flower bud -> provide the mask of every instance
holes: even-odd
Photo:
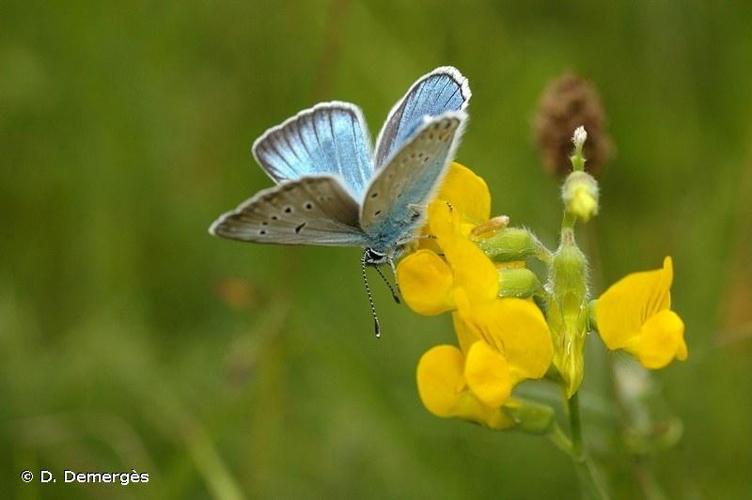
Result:
[[[580,124],[580,126],[576,128],[573,134],[572,141],[577,151],[580,153],[587,139],[587,132],[584,126]]]
[[[536,250],[534,238],[530,232],[524,229],[518,228],[505,228],[498,231],[493,235],[477,242],[480,248],[491,258],[498,261],[514,261],[523,260],[530,256],[534,255]]]
[[[589,174],[583,171],[573,171],[567,178],[562,188],[562,198],[567,212],[574,215],[585,222],[598,213],[599,190],[597,181]]]
[[[529,298],[537,293],[542,289],[541,284],[536,274],[529,269],[524,268],[499,269],[499,296],[506,297]]]
[[[587,281],[587,262],[585,256],[573,241],[563,241],[553,258],[549,279],[550,294],[548,304],[548,319],[553,341],[554,349],[553,363],[564,381],[567,397],[571,397],[578,389],[583,377],[584,367],[584,343],[588,328],[589,315]]]

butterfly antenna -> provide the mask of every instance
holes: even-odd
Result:
[[[401,303],[398,291],[398,287],[394,286],[390,283],[388,279],[383,273],[379,267],[375,267],[377,272],[384,282],[389,289],[392,295],[394,300],[397,304]],[[396,281],[395,284],[396,286]]]
[[[365,287],[370,308],[373,319],[374,319],[375,335],[379,339],[381,335],[380,325],[372,295],[367,276],[366,267],[366,260],[367,252],[362,255],[361,261],[361,267],[363,280]]]

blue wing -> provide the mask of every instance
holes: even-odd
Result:
[[[377,140],[374,163],[376,169],[383,167],[389,159],[413,134],[425,116],[437,116],[448,111],[457,111],[464,110],[467,106],[471,96],[469,85],[466,78],[454,67],[447,66],[437,68],[416,81],[400,101],[391,110]]]
[[[312,175],[333,175],[341,179],[344,185],[355,199],[361,199],[366,186],[372,176],[373,169],[370,157],[370,138],[361,110],[353,104],[340,102],[321,103],[311,108],[300,112],[280,125],[267,130],[253,145],[252,150],[254,157],[270,177],[278,183]]]
[[[370,248],[389,254],[394,247],[411,239],[422,224],[425,210],[453,158],[468,115],[463,111],[445,113],[436,117],[425,117],[414,133],[392,157],[384,167],[378,170],[369,186],[360,211],[360,226],[368,238]]]

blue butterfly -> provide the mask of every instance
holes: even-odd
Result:
[[[391,265],[407,243],[414,239],[424,221],[425,207],[438,187],[456,151],[467,117],[465,110],[471,96],[467,80],[455,67],[440,67],[418,79],[391,110],[372,150],[369,133],[361,110],[353,104],[335,101],[316,105],[268,130],[253,143],[252,152],[255,160],[278,185],[261,191],[235,209],[220,216],[208,230],[213,235],[247,242],[361,247],[365,249],[361,260],[365,278],[365,266]]]

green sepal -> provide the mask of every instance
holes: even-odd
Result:
[[[499,297],[505,297],[528,298],[542,292],[542,286],[536,274],[527,268],[513,268],[509,269],[501,269],[499,272]]]
[[[504,262],[523,260],[536,254],[535,238],[528,230],[519,228],[504,228],[487,238],[479,240],[477,244],[488,256],[497,261]]]

